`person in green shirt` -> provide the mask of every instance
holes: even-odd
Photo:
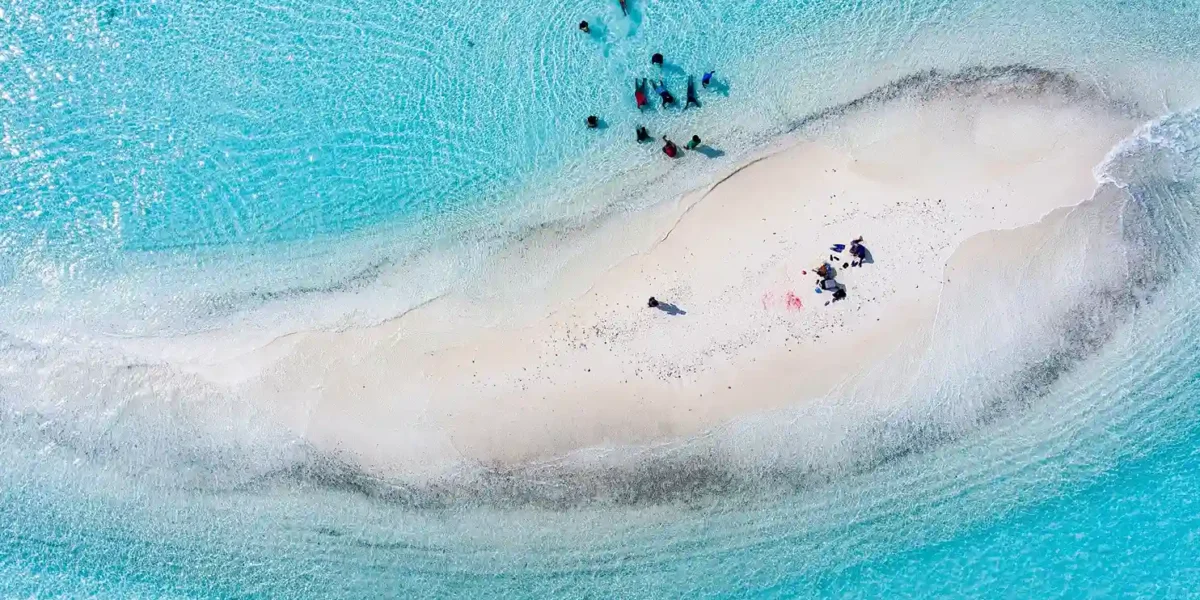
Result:
[[[702,143],[701,138],[697,135],[693,135],[690,141],[686,145],[687,150],[694,150],[698,148]]]

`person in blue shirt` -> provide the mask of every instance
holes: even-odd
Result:
[[[702,87],[707,88],[709,85],[715,72],[715,70],[709,71],[704,73],[702,77]]]
[[[673,96],[665,86],[661,80],[655,85],[655,92],[660,95],[662,101],[662,105],[664,108],[676,102]]]

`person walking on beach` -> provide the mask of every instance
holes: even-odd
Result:
[[[639,110],[643,109],[648,105],[648,101],[646,93],[647,84],[647,79],[643,78],[635,80],[635,101]]]
[[[675,103],[675,100],[673,96],[665,86],[663,82],[660,79],[655,88],[655,92],[659,94],[662,100],[662,106],[665,108],[670,105]]]
[[[694,77],[690,76],[689,75],[687,83],[686,99],[684,109],[686,109],[694,104],[697,108],[701,106],[697,96],[694,84]]]
[[[702,87],[707,88],[710,84],[712,80],[713,75],[715,74],[715,70],[709,71],[704,73],[702,77]]]
[[[586,33],[590,33],[590,28],[589,24],[586,20],[582,20],[579,24],[579,28],[581,32]]]
[[[637,142],[642,143],[653,141],[645,126],[638,126],[636,131],[637,135]]]
[[[651,62],[652,64],[657,66],[662,67],[664,63],[664,56],[660,53],[655,53],[652,55]]]
[[[690,141],[685,145],[686,149],[691,150],[696,150],[702,143],[701,138],[697,135],[693,135]]]
[[[669,157],[672,158],[676,158],[678,155],[678,148],[675,143],[671,141],[664,135],[662,138],[665,143],[661,150]]]

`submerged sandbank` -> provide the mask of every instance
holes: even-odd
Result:
[[[560,455],[582,448],[641,444],[693,435],[736,417],[824,398],[886,365],[906,361],[930,337],[949,258],[960,244],[979,233],[1028,226],[1055,209],[1084,202],[1097,186],[1091,170],[1138,123],[1109,102],[1067,80],[1029,74],[991,79],[953,80],[850,106],[805,125],[786,146],[683,198],[631,216],[614,217],[577,237],[550,233],[498,258],[490,275],[519,314],[524,300],[521,275],[560,251],[573,257],[529,303],[531,317],[508,326],[480,326],[471,298],[443,297],[380,327],[290,335],[233,364],[190,367],[255,402],[260,417],[279,421],[317,450],[384,475],[438,473],[466,464],[514,465]],[[830,293],[816,294],[812,268],[831,255],[827,247],[863,235],[874,261],[860,268],[838,269],[850,297],[829,306]],[[591,244],[619,240],[637,251],[612,266],[610,253],[579,253],[575,241]],[[649,295],[679,307],[676,316],[645,307]],[[958,261],[954,277],[974,277],[971,267]]]

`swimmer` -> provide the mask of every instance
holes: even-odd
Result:
[[[672,94],[667,89],[662,81],[660,79],[655,88],[655,92],[659,94],[662,100],[662,104],[664,108],[669,105],[674,104],[675,100]]]
[[[672,158],[676,158],[678,154],[678,147],[664,135],[662,138],[665,143],[661,150],[669,157]]]
[[[582,20],[579,24],[580,31],[586,33],[590,33],[590,29],[589,24],[586,20]]]
[[[711,82],[712,78],[715,73],[715,69],[714,71],[709,71],[704,73],[702,77],[702,87],[707,88]]]
[[[588,128],[594,128],[592,129],[598,128],[599,124],[599,119],[595,115],[587,116],[586,122]]]
[[[689,107],[693,105],[700,107],[694,84],[694,78],[690,75],[688,78],[686,96],[686,100],[684,108],[685,110]]]
[[[654,53],[651,59],[651,63],[660,67],[662,67],[664,63],[664,56],[660,53]]]
[[[635,101],[639,109],[643,109],[647,106],[648,102],[646,94],[647,80],[644,78],[639,80],[635,80]]]
[[[690,140],[685,147],[689,150],[694,150],[699,147],[702,143],[701,138],[697,135],[693,135]]]
[[[642,143],[652,141],[652,138],[644,126],[638,126],[636,131],[637,135],[637,142]]]

